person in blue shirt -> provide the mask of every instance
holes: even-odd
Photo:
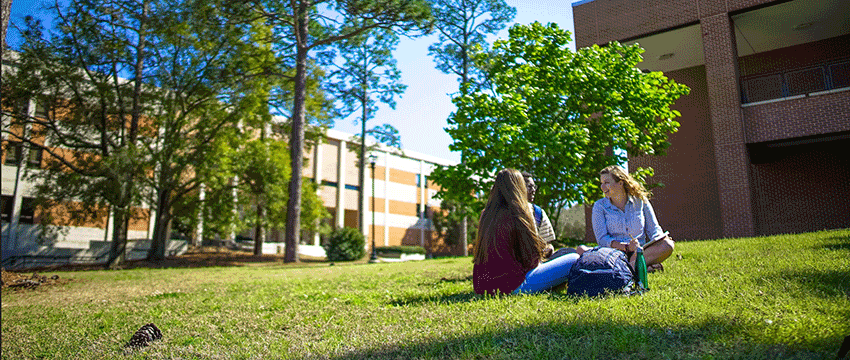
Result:
[[[674,249],[674,242],[668,234],[662,231],[652,207],[648,199],[649,194],[642,185],[635,180],[629,173],[619,166],[609,166],[600,171],[600,187],[605,196],[594,204],[592,212],[592,221],[593,229],[598,245],[618,249],[627,253],[634,252],[639,246],[643,248],[644,255],[649,271],[663,270],[661,263],[671,255]]]

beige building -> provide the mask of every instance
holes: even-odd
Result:
[[[358,216],[364,224],[364,233],[370,246],[374,237],[376,247],[398,245],[418,245],[427,248],[429,252],[439,254],[460,253],[462,249],[448,247],[437,241],[432,229],[433,212],[439,208],[440,202],[433,198],[439,188],[427,178],[438,165],[453,165],[451,161],[411,151],[382,147],[372,153],[375,163],[373,175],[368,153],[365,180],[364,213],[358,213],[358,171],[359,143],[351,143],[353,135],[329,129],[324,143],[309,152],[304,175],[321,184],[318,191],[332,217],[333,227],[358,227]],[[316,236],[312,244],[317,245],[320,240]],[[375,233],[372,233],[373,217]]]
[[[381,147],[372,153],[375,159],[373,188],[371,165],[367,159],[364,213],[358,213],[358,143],[351,143],[353,135],[329,129],[325,140],[322,144],[311,149],[303,173],[304,177],[321,184],[318,191],[331,215],[330,223],[335,227],[358,227],[358,218],[363,221],[368,247],[374,235],[376,246],[403,245],[420,245],[437,254],[461,253],[461,249],[449,248],[437,242],[433,233],[431,221],[433,212],[441,204],[433,198],[437,188],[427,177],[437,165],[451,165],[450,161],[410,151]],[[38,224],[40,211],[32,207],[31,183],[25,180],[21,165],[38,172],[42,161],[39,151],[31,151],[21,144],[9,141],[4,135],[2,158],[2,252],[4,262],[16,257],[37,265],[59,261],[66,262],[95,261],[107,249],[112,237],[111,218],[106,210],[100,220],[82,224],[59,224],[64,231],[50,238],[42,233]],[[153,211],[145,207],[138,209],[144,215],[133,220],[129,230],[128,259],[143,257],[153,232]],[[275,231],[267,241],[283,241],[282,231]],[[305,244],[320,245],[321,239],[316,235],[313,239],[302,239]],[[176,249],[169,249],[171,254],[179,253],[186,245],[182,243]],[[269,252],[275,252],[276,244],[269,244]],[[371,234],[373,219],[375,234]]]

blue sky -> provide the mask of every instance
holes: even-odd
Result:
[[[452,139],[443,129],[448,126],[446,119],[455,108],[451,101],[451,95],[458,91],[457,77],[445,74],[436,69],[433,60],[428,54],[428,46],[438,41],[436,35],[413,39],[402,38],[398,48],[395,53],[402,76],[402,82],[408,86],[405,93],[397,101],[396,109],[392,109],[385,105],[381,106],[374,119],[369,121],[368,127],[387,123],[392,125],[399,130],[403,148],[449,160],[459,162],[460,154],[449,150]],[[521,0],[506,0],[507,4],[516,8],[517,12],[514,22],[522,24],[528,24],[535,21],[546,23],[553,22],[558,24],[560,28],[574,32],[571,1]],[[45,14],[39,10],[43,4],[53,2],[42,0],[13,0],[11,12],[11,22],[21,24],[24,16],[41,17]],[[355,123],[353,118],[336,120],[334,129],[349,133],[359,133],[361,127]],[[507,28],[491,39],[507,38]],[[7,35],[7,40],[14,46],[13,29]],[[576,48],[573,41],[571,48]]]
[[[395,53],[402,76],[402,82],[408,86],[405,93],[397,101],[396,110],[383,105],[372,120],[368,122],[367,127],[388,123],[399,129],[403,148],[457,162],[460,162],[460,154],[449,150],[452,139],[444,130],[448,125],[446,119],[455,109],[450,96],[458,91],[457,77],[445,74],[436,69],[432,58],[428,54],[428,47],[437,41],[436,35],[414,39],[402,38],[398,48]],[[514,21],[521,24],[527,24],[537,21],[544,23],[555,22],[561,28],[574,32],[571,1],[561,1],[506,0],[507,4],[516,8],[517,14]],[[350,133],[359,133],[360,129],[359,125],[355,125],[353,119],[337,120],[334,129]],[[507,37],[507,27],[492,39]],[[574,41],[570,46],[575,49]]]

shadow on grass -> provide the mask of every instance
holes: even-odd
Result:
[[[443,277],[438,281],[441,282],[455,283],[462,282],[469,282],[471,283],[473,279],[473,276],[474,275],[470,274],[466,276],[458,275],[460,276],[448,277]]]
[[[332,263],[324,260],[302,259],[294,263],[284,263],[284,255],[277,255],[265,254],[257,257],[251,252],[230,250],[225,248],[209,247],[191,249],[182,255],[170,257],[163,260],[135,260],[127,261],[121,265],[120,269],[150,268],[152,269],[173,268],[235,267],[246,266],[292,266],[297,267],[350,265],[367,263],[368,257],[357,261]],[[104,268],[104,264],[63,264],[30,268],[23,270],[28,272],[63,271],[77,271],[100,270]]]
[[[389,303],[389,305],[398,306],[430,304],[448,304],[472,302],[496,298],[494,297],[485,297],[482,295],[475,294],[474,292],[468,292],[466,293],[458,293],[435,296],[413,296],[395,300]]]
[[[483,324],[478,328],[473,328],[474,334],[462,335],[444,340],[389,344],[363,349],[358,349],[329,358],[343,360],[356,359],[459,358],[492,358],[563,359],[581,358],[622,359],[690,358],[712,354],[712,358],[784,359],[805,358],[827,358],[836,354],[843,338],[834,336],[806,343],[788,343],[784,341],[760,341],[747,336],[748,329],[732,320],[717,318],[702,324],[688,327],[672,328],[657,326],[639,326],[608,322],[582,323],[552,323],[508,329],[487,329],[494,324]]]
[[[798,271],[786,272],[775,275],[773,278],[767,277],[767,281],[776,283],[785,282],[792,282],[800,284],[808,289],[808,292],[819,296],[828,298],[835,297],[850,297],[850,272],[838,270],[826,270],[822,271],[814,270],[796,270]]]
[[[507,296],[518,296],[513,294],[493,295],[480,295],[473,292],[458,293],[430,296],[412,296],[401,299],[397,299],[387,304],[396,306],[413,305],[424,305],[447,304],[461,303],[477,301],[495,300]],[[552,300],[567,301],[572,303],[576,303],[582,298],[575,296],[566,294],[565,292],[550,292],[547,294]],[[610,296],[623,296],[615,294]]]
[[[821,246],[830,250],[837,250],[850,251],[850,235],[846,236],[836,235],[826,239],[828,243]]]

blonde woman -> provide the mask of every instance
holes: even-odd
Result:
[[[478,237],[474,251],[473,287],[475,292],[480,294],[511,293],[532,293],[544,291],[565,283],[570,269],[578,258],[578,254],[567,254],[541,264],[541,260],[546,243],[541,240],[537,232],[533,217],[529,209],[526,184],[520,172],[513,169],[504,169],[498,173],[487,202],[479,221]]]
[[[605,196],[594,204],[592,214],[592,222],[594,234],[599,245],[618,249],[628,253],[636,250],[638,246],[643,248],[645,259],[650,271],[663,270],[661,263],[672,254],[674,247],[674,242],[667,234],[662,232],[652,207],[648,199],[648,191],[620,166],[608,166],[600,171],[600,187]]]

